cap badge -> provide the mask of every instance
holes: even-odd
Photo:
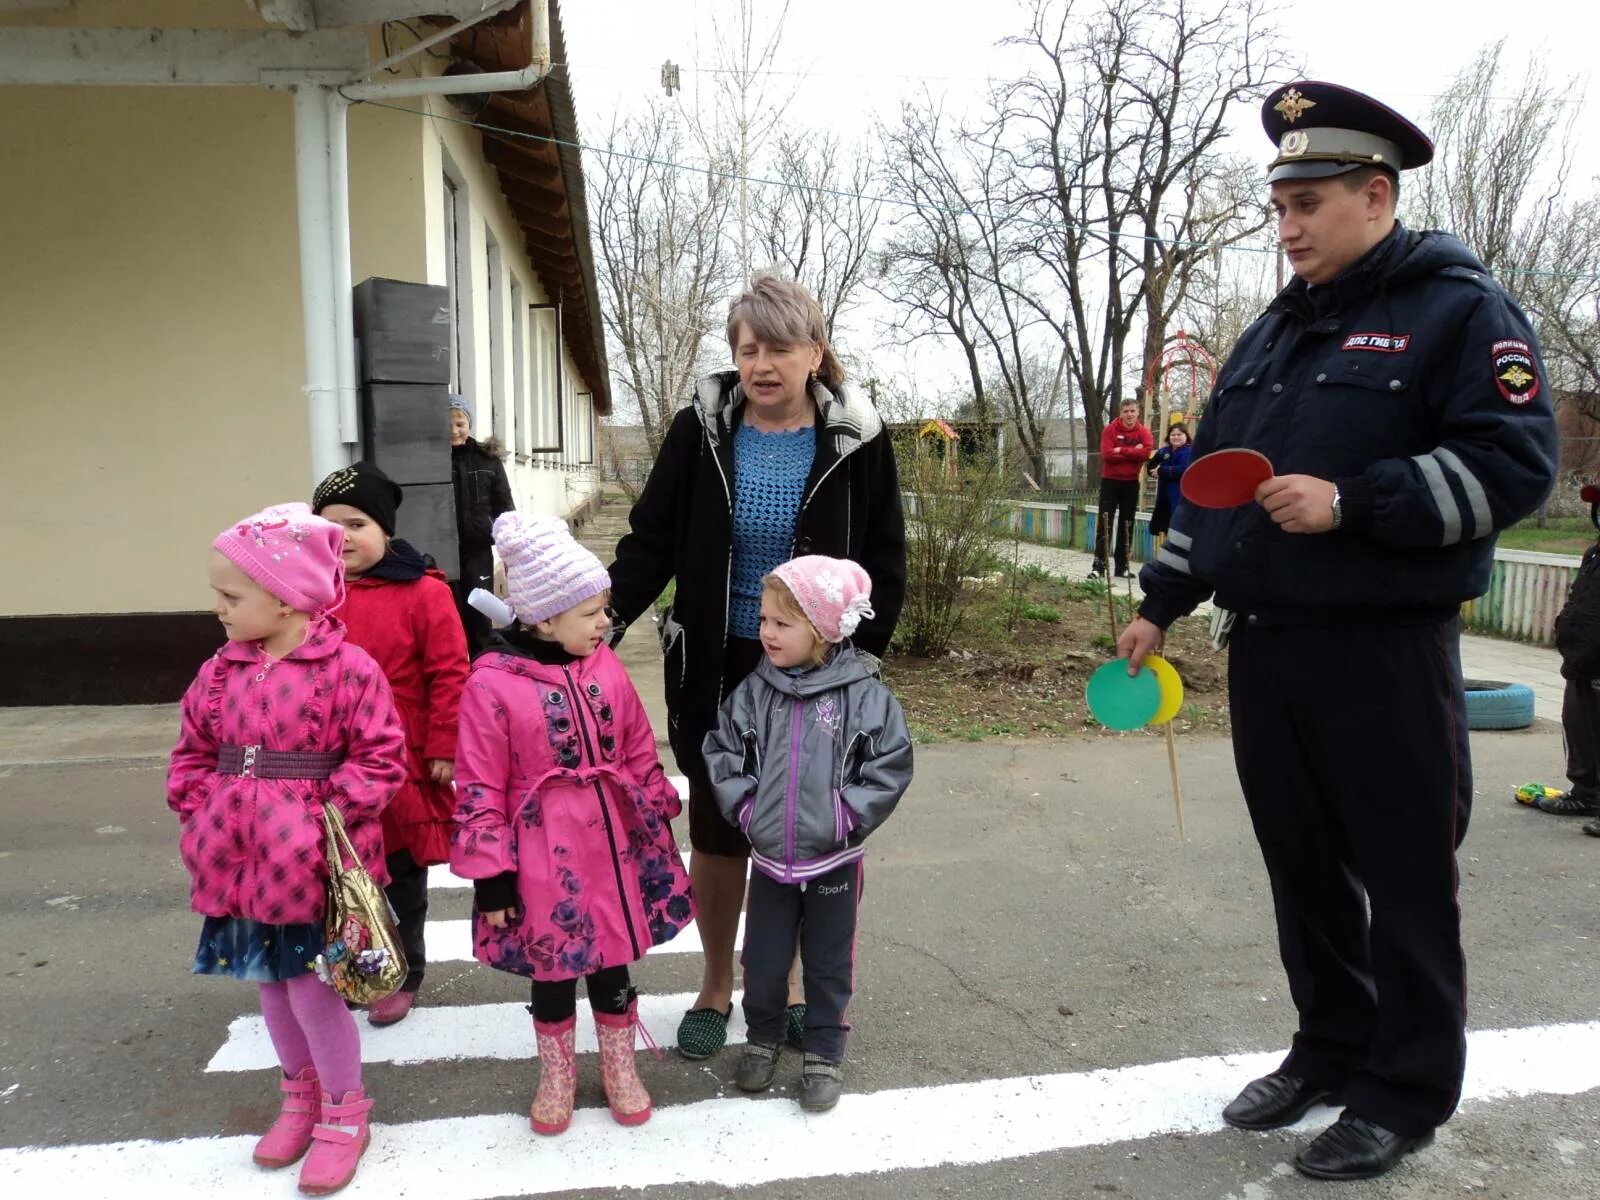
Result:
[[[1310,140],[1308,132],[1304,130],[1293,130],[1286,133],[1280,142],[1280,152],[1283,157],[1296,157],[1304,154],[1310,146]]]
[[[1274,110],[1282,114],[1285,120],[1291,124],[1297,120],[1309,109],[1316,106],[1316,101],[1307,99],[1296,88],[1290,87],[1274,106]]]

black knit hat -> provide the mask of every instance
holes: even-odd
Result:
[[[365,460],[330,473],[316,488],[311,502],[314,514],[321,514],[329,504],[344,504],[357,508],[372,518],[386,534],[392,537],[395,531],[397,509],[403,499],[403,491],[379,468]]]

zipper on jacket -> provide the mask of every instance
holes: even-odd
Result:
[[[630,940],[636,958],[643,954],[634,925],[621,871],[619,854],[615,833],[601,782],[597,779],[593,784],[611,850],[611,858],[619,899]],[[590,766],[599,766],[583,714],[586,704],[567,666],[562,666],[562,671],[567,681],[572,705]]]
[[[804,700],[797,696],[793,703],[789,764],[789,771],[786,792],[785,833],[785,882],[793,882],[793,873],[795,861],[795,832],[798,777],[802,732]]]
[[[832,472],[849,457],[848,453],[839,457],[827,467],[808,495],[804,497],[796,515],[794,536],[791,542],[791,558],[794,557],[799,536],[800,524],[810,503]],[[846,496],[847,534],[844,556],[848,557],[850,552],[849,541],[849,523],[851,519],[851,509],[850,498]]]
[[[726,681],[726,663],[731,615],[731,572],[733,553],[734,525],[734,501],[727,474],[722,465],[714,444],[711,448],[711,455],[724,488],[729,520],[729,536],[725,568],[724,607],[724,640],[722,646],[722,671],[718,683],[719,696]],[[685,655],[685,674],[687,659]]]

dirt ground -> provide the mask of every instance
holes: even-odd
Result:
[[[1105,587],[1025,570],[1016,577],[998,576],[970,589],[952,649],[938,659],[893,653],[884,666],[884,676],[902,701],[916,741],[978,740],[997,735],[1064,737],[1104,731],[1088,712],[1084,692],[1090,675],[1112,656],[1111,625]],[[1227,731],[1226,658],[1209,647],[1207,619],[1195,616],[1178,622],[1169,630],[1165,655],[1179,672],[1185,687],[1184,705],[1173,725],[1177,734],[1199,729],[1213,733]],[[1132,606],[1125,592],[1116,592],[1116,625],[1119,631],[1131,616]],[[1160,730],[1147,729],[1143,736],[1162,737]]]

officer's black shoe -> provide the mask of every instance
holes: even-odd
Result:
[[[1301,1173],[1315,1178],[1331,1180],[1360,1180],[1378,1177],[1393,1169],[1407,1154],[1427,1146],[1433,1141],[1434,1134],[1432,1130],[1420,1136],[1409,1136],[1396,1133],[1347,1112],[1296,1156],[1293,1164]]]
[[[1581,828],[1585,834],[1596,837],[1600,837],[1600,816],[1595,819],[1585,822]]]
[[[1116,571],[1115,577],[1119,579],[1131,579],[1135,578],[1134,573],[1129,569],[1125,567]]]
[[[1299,1077],[1279,1071],[1253,1081],[1222,1111],[1223,1120],[1233,1127],[1248,1130],[1274,1129],[1294,1124],[1315,1104],[1332,1096],[1331,1089],[1309,1083]]]

